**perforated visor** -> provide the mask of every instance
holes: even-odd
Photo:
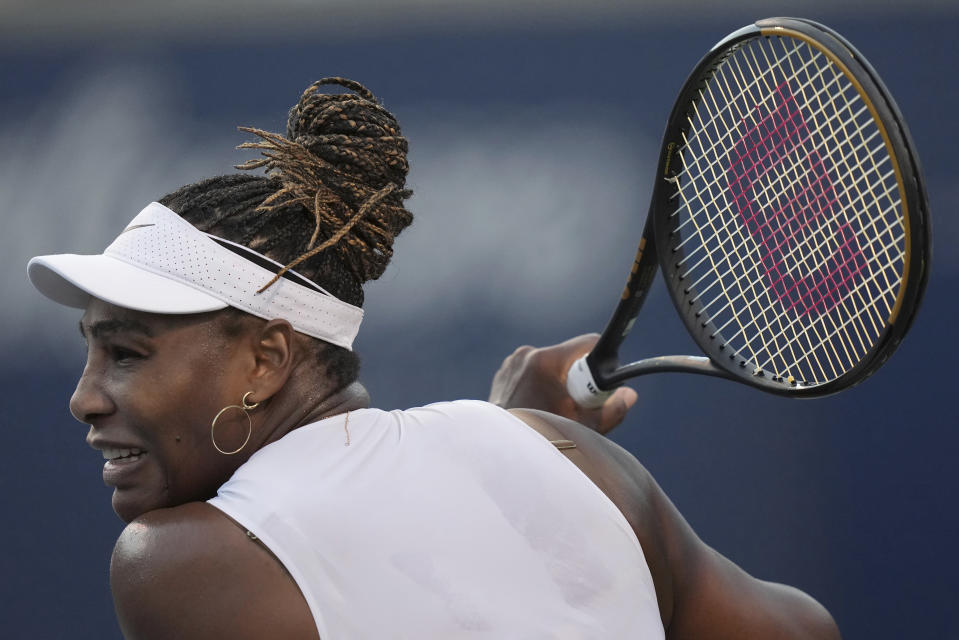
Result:
[[[196,313],[221,309],[230,306],[265,319],[286,319],[298,332],[350,349],[363,317],[361,309],[338,299],[304,277],[292,272],[269,285],[282,265],[250,249],[201,232],[168,208],[154,202],[143,209],[101,255],[62,254],[36,257],[27,265],[30,279],[39,291],[56,302],[73,307],[84,308],[91,296],[133,310],[169,314]]]
[[[28,275],[38,291],[55,302],[75,308],[85,308],[92,296],[114,305],[139,311],[168,314],[183,314],[207,312],[227,308],[226,303],[194,288],[105,255],[87,255],[61,254],[33,258],[28,265]]]

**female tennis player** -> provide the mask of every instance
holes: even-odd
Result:
[[[291,111],[286,136],[251,129],[263,157],[240,168],[266,168],[266,176],[228,175],[191,184],[143,208],[100,256],[55,255],[33,258],[28,269],[34,285],[53,301],[85,309],[79,327],[88,345],[87,362],[70,404],[74,416],[90,426],[87,440],[106,460],[103,473],[116,512],[127,524],[113,552],[111,581],[120,628],[130,639],[253,638],[699,638],[703,639],[838,638],[838,631],[826,610],[798,590],[753,579],[700,541],[638,461],[599,434],[620,421],[636,395],[623,389],[598,410],[581,412],[564,392],[563,379],[571,361],[585,353],[596,337],[582,337],[548,349],[522,348],[507,359],[494,381],[491,402],[457,401],[390,413],[370,408],[351,345],[362,318],[363,282],[379,277],[391,257],[393,238],[413,220],[405,207],[406,143],[394,118],[364,86],[333,77],[311,85]],[[351,93],[323,94],[328,84],[342,85]]]

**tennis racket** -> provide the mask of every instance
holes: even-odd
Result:
[[[931,253],[928,207],[917,156],[903,117],[875,70],[853,46],[830,28],[804,19],[770,18],[737,30],[715,45],[693,71],[680,92],[666,126],[649,213],[626,287],[609,323],[591,353],[575,363],[567,376],[567,389],[582,407],[597,407],[624,380],[654,372],[691,372],[727,378],[778,394],[809,397],[835,393],[864,380],[881,366],[900,343],[917,312],[926,284]],[[618,350],[633,326],[658,268],[662,270],[671,299],[694,340],[708,357],[662,356],[620,365]]]

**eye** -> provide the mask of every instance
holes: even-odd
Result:
[[[120,346],[112,346],[109,351],[111,356],[114,361],[120,364],[129,364],[144,359],[146,356],[136,351]]]

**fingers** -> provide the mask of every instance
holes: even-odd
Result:
[[[630,387],[623,386],[614,391],[614,397],[618,396],[621,400],[625,409],[627,411],[635,405],[638,399],[638,393]]]
[[[566,386],[567,375],[574,362],[589,352],[600,338],[596,333],[577,336],[556,345],[537,348],[526,345],[519,347],[503,361],[493,380],[489,397],[490,402],[506,408],[533,408],[548,411],[580,422],[604,434],[621,423],[630,409],[637,401],[636,391],[626,387],[619,388],[598,409],[586,409],[577,405],[569,395]]]
[[[589,333],[571,338],[559,344],[556,348],[562,351],[569,360],[575,360],[589,352],[600,338],[599,334],[593,333]]]
[[[600,336],[598,333],[588,333],[570,338],[559,344],[560,347],[581,348],[585,345],[587,349],[592,347],[598,340]]]
[[[576,360],[590,352],[600,335],[594,333],[577,336],[555,345],[533,349],[530,358],[537,360],[543,368],[554,371],[556,375],[560,376],[561,381],[565,382],[565,376],[569,368]]]
[[[620,387],[608,398],[600,410],[600,418],[599,423],[596,429],[599,433],[604,434],[608,432],[621,423],[630,409],[635,405],[638,399],[638,395],[636,391],[628,387]]]
[[[524,356],[534,349],[534,347],[527,345],[518,346],[514,351],[507,359],[510,358],[522,357]]]
[[[507,365],[516,366],[521,362],[523,367],[531,365],[539,370],[565,376],[567,368],[576,360],[590,351],[599,338],[599,334],[592,333],[578,336],[569,339],[559,344],[545,347],[535,347],[524,345],[517,348],[504,361],[500,369],[505,369]]]

